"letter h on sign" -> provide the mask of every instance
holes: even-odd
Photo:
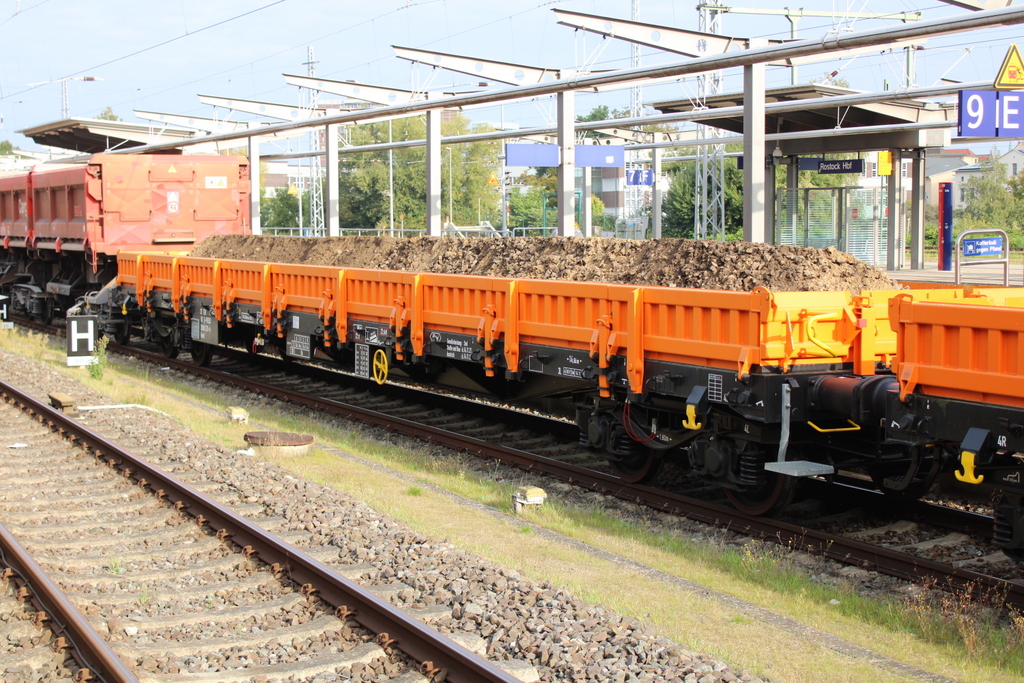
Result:
[[[94,355],[95,343],[98,336],[98,316],[71,316],[66,319],[67,347],[67,363],[69,367],[89,365],[96,362]]]

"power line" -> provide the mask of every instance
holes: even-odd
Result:
[[[180,40],[245,17],[285,2],[287,0],[276,0],[269,4],[209,25],[192,32],[189,32],[122,56],[97,65],[83,69],[55,80],[69,79],[87,72],[96,70]],[[33,90],[36,88],[26,88],[26,89],[7,95],[0,99],[7,99]]]

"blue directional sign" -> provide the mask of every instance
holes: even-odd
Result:
[[[958,121],[958,137],[1024,137],[1024,91],[986,91],[964,90],[959,92]]]
[[[533,166],[548,167],[559,166],[559,145],[535,144],[506,144],[506,166]],[[607,167],[620,168],[624,166],[624,147],[620,145],[575,145],[575,165],[581,167]]]
[[[964,257],[987,256],[1001,256],[1003,253],[1003,241],[1002,237],[995,237],[991,238],[965,239],[962,242],[962,249]]]
[[[628,170],[626,173],[627,185],[645,185],[650,186],[654,185],[654,170]]]
[[[506,166],[527,166],[550,167],[559,165],[559,147],[555,145],[531,144],[506,144]]]
[[[603,167],[620,168],[624,167],[624,147],[620,145],[575,145],[575,164],[579,167]]]

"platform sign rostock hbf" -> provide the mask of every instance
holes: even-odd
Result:
[[[0,329],[13,329],[13,322],[8,322],[8,297],[4,295],[0,295]]]

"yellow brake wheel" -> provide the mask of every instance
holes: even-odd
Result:
[[[379,385],[383,385],[387,381],[389,370],[388,359],[384,349],[377,349],[373,358],[373,378]]]

